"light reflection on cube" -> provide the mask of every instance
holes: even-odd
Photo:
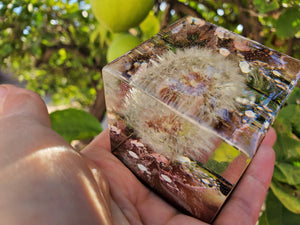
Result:
[[[217,26],[196,18],[188,17],[176,22],[136,48],[107,65],[103,70],[103,75],[110,133],[113,153],[142,181],[169,202],[184,212],[209,223],[213,220],[248,166],[258,147],[281,107],[300,77],[300,61],[278,52]]]

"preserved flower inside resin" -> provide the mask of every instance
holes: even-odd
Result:
[[[153,101],[152,97],[138,90],[133,88],[126,99],[126,110],[124,114],[130,126],[135,128],[135,134],[141,138],[142,143],[146,144],[152,148],[157,154],[162,154],[172,160],[176,160],[178,156],[185,155],[193,158],[202,163],[205,163],[208,158],[216,147],[213,143],[213,139],[214,135],[209,131],[204,130],[194,123],[181,117],[175,112],[161,106],[158,101]]]
[[[132,78],[130,85],[138,89],[133,88],[126,99],[126,110],[125,114],[130,125],[135,128],[136,133],[141,138],[143,142],[151,146],[158,152],[174,160],[179,155],[187,155],[203,163],[212,153],[218,143],[214,140],[215,134],[191,120],[185,120],[184,117],[188,116],[203,122],[207,125],[214,125],[218,123],[219,119],[225,117],[231,111],[235,110],[236,106],[235,98],[241,95],[245,85],[245,78],[240,72],[238,65],[221,55],[206,49],[192,48],[181,50],[169,51],[158,57],[157,61],[153,61],[147,66],[143,65]],[[155,96],[168,106],[176,108],[178,112],[173,111],[169,109],[170,107],[165,108],[161,107],[161,103],[152,100]]]
[[[131,83],[147,92],[152,93],[164,102],[176,108],[181,112],[211,125],[217,122],[220,117],[222,118],[227,112],[235,110],[236,106],[235,98],[242,95],[245,85],[245,77],[241,73],[238,65],[220,54],[204,48],[198,48],[194,47],[175,51],[177,52],[169,51],[158,57],[157,61],[153,61],[147,66],[142,66],[132,78]]]

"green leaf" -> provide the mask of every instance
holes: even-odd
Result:
[[[300,9],[299,7],[295,7],[293,8],[287,8],[279,17],[275,25],[277,35],[281,38],[286,38],[293,37],[300,29]]]
[[[219,174],[220,174],[225,171],[229,164],[229,162],[219,162],[213,159],[209,159],[205,164],[205,168],[206,167],[215,172]]]
[[[276,153],[276,157],[277,161],[286,161],[290,162],[297,161],[300,159],[300,142],[289,135],[285,133],[282,133],[276,129],[277,133],[277,140],[274,146],[273,147]]]
[[[267,196],[266,201],[266,210],[264,211],[265,217],[266,222],[267,220],[267,224],[274,225],[281,225],[282,223],[282,219],[283,213],[282,211],[284,207],[282,205],[278,200],[274,194],[270,191]]]
[[[155,34],[159,32],[160,28],[160,22],[156,16],[151,12],[146,18],[140,25],[140,27],[143,33],[143,39],[146,40],[150,38],[155,35]]]
[[[270,223],[268,221],[267,214],[265,210],[261,216],[260,215],[259,221],[259,225],[270,225]]]
[[[90,38],[90,42],[92,43],[96,43],[94,42],[98,39],[100,41],[100,45],[102,48],[108,36],[109,32],[109,30],[105,28],[105,26],[100,25],[102,24],[97,24],[95,30],[91,33]]]
[[[299,106],[300,102],[300,88],[297,87],[296,86],[290,95],[287,101],[288,104],[298,104]]]
[[[86,111],[71,108],[65,110],[55,111],[49,115],[50,117],[53,130],[54,130],[63,137],[69,142],[73,140],[80,140],[94,137],[102,131],[101,125],[97,119]]]
[[[282,172],[279,168],[275,166],[274,169],[273,176],[272,178],[278,181],[285,183],[287,183],[287,178],[283,172],[282,174]]]
[[[254,5],[259,12],[263,14],[276,9],[279,8],[279,5],[277,0],[254,0]]]
[[[266,199],[266,208],[259,220],[259,225],[294,225],[299,224],[300,219],[300,215],[299,214],[295,214],[286,209],[276,197],[272,191],[269,191],[269,192]]]
[[[277,118],[278,121],[287,125],[288,124],[294,124],[298,122],[300,117],[300,105],[298,105],[290,104],[282,109],[279,114]],[[291,132],[291,130],[287,130],[284,132]],[[292,127],[288,128],[291,129],[291,128]]]
[[[225,142],[222,142],[214,152],[212,156],[210,158],[205,164],[205,168],[206,167],[215,172],[220,174],[225,171],[229,164],[231,162],[237,157],[239,156],[240,152],[240,151]]]
[[[1,53],[1,54],[5,55],[5,56],[10,54],[13,50],[12,46],[8,43],[5,43],[2,48]]]
[[[213,159],[218,162],[230,162],[234,160],[238,155],[239,157],[240,151],[238,150],[234,147],[230,145],[225,142],[222,142],[217,148],[214,152],[212,156],[209,158]]]
[[[59,57],[57,60],[57,64],[60,65],[62,65],[65,61],[67,58],[67,53],[65,49],[64,48],[60,48],[62,49],[59,49],[58,53],[58,57]]]
[[[271,189],[275,195],[286,208],[290,211],[294,213],[300,214],[300,191],[291,186],[281,183],[277,181],[273,180],[271,183]]]
[[[294,160],[293,165],[300,168],[300,161],[295,161]]]
[[[293,125],[293,132],[299,139],[300,137],[300,121],[299,121]]]
[[[300,168],[291,164],[283,162],[277,162],[275,166],[275,168],[277,168],[285,178],[286,182],[287,183],[291,185],[295,185],[300,184]]]
[[[300,156],[300,143],[299,139],[300,135],[300,124],[299,120],[300,116],[300,105],[293,104],[289,104],[281,110],[274,124],[274,128],[276,129],[277,135],[277,140],[274,146],[276,152],[276,156],[277,160],[283,161],[287,161],[291,162],[299,160]],[[295,98],[295,95],[292,95],[290,101],[290,102],[294,102]]]

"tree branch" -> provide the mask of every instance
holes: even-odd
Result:
[[[160,28],[162,29],[168,26],[171,20],[172,16],[171,17],[171,12],[172,6],[170,2],[167,2],[167,5],[165,11],[163,12]]]
[[[93,115],[100,121],[102,121],[105,114],[106,109],[104,93],[104,89],[102,87],[102,89],[97,91],[96,99],[95,99],[94,103],[91,107],[89,111]]]
[[[196,17],[203,18],[201,14],[197,12],[198,11],[194,9],[189,6],[177,1],[174,1],[173,8],[178,15],[182,14],[183,16],[188,15]]]
[[[295,38],[293,37],[288,40],[288,44],[286,54],[289,55],[293,55],[294,51],[293,47],[294,47],[295,42]]]

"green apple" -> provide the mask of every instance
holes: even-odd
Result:
[[[109,29],[113,32],[121,32],[126,31],[130,28],[137,26],[147,15],[152,8],[155,0],[90,0],[91,7],[94,14],[98,21],[103,24]]]
[[[124,33],[119,35],[113,40],[108,49],[107,56],[107,61],[110,62],[115,59],[127,52],[141,43],[140,39],[137,37],[127,33]]]

